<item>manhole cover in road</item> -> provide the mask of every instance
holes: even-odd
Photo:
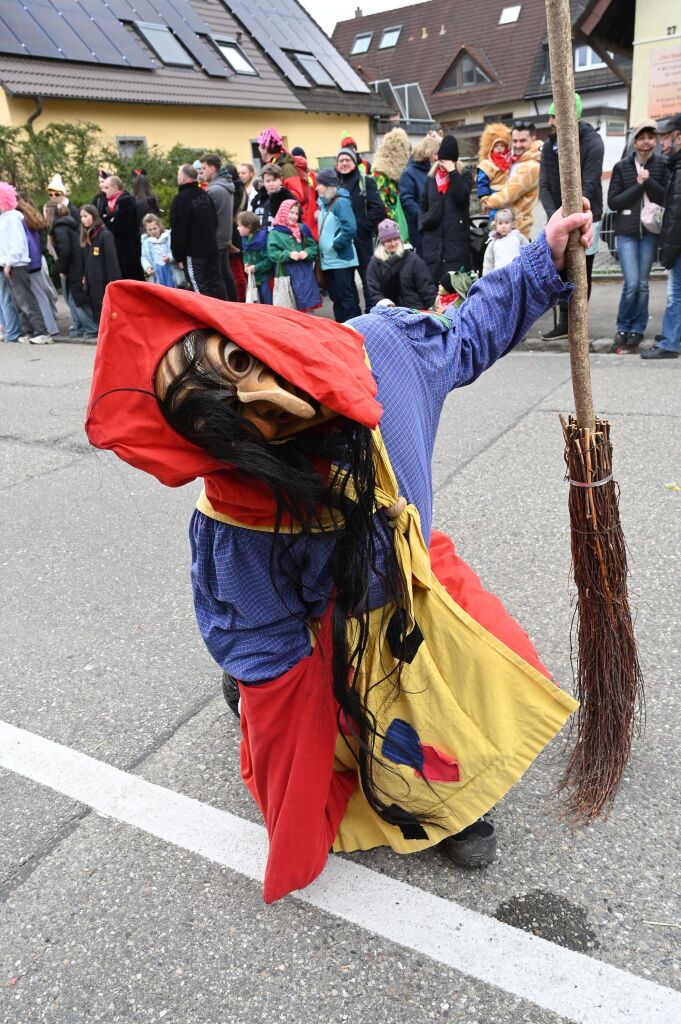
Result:
[[[494,916],[498,920],[575,951],[590,952],[600,947],[595,934],[589,924],[584,909],[553,893],[537,889],[527,894],[515,896],[499,904]]]

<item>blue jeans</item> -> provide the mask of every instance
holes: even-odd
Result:
[[[22,332],[19,316],[12,294],[11,290],[3,271],[0,269],[0,321],[4,330],[6,341],[17,341]]]
[[[657,343],[657,347],[678,353],[681,351],[681,254],[669,272],[668,280],[667,301],[662,324],[662,339]]]
[[[69,331],[70,337],[97,336],[98,332],[98,326],[94,321],[91,307],[87,303],[81,306],[76,304],[71,291],[63,275],[61,278],[64,294],[68,304],[72,317],[72,325]]]
[[[617,331],[644,334],[648,323],[649,281],[650,270],[657,251],[659,241],[658,236],[645,231],[642,238],[620,234],[616,235],[617,250],[624,277],[624,283],[617,316]]]

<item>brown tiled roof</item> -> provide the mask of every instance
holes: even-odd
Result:
[[[520,0],[520,12],[517,22],[499,26],[498,21],[503,8],[517,5],[517,0],[487,0],[477,4],[468,0],[430,0],[426,2],[337,23],[331,41],[366,80],[388,79],[395,85],[418,81],[431,112],[435,116],[463,107],[497,105],[501,112],[512,108],[513,102],[535,94],[541,74],[536,71],[546,34],[545,0]],[[492,83],[463,89],[435,90],[463,48],[467,51],[493,79]],[[382,51],[378,47],[383,29],[399,25],[403,28],[396,46]],[[350,52],[356,35],[373,31],[370,47],[366,53],[351,56]],[[618,82],[613,74],[606,69],[605,78],[608,85]]]

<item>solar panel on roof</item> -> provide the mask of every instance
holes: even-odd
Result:
[[[64,18],[86,47],[91,56],[95,55],[101,63],[117,65],[121,63],[121,55],[109,38],[108,34],[101,28],[99,24],[84,12],[77,0],[60,0],[60,8]]]
[[[207,34],[210,30],[208,26],[204,23],[198,14],[186,0],[155,0],[160,13],[165,13],[169,9],[173,9],[186,23],[188,28],[197,33],[202,34]]]
[[[59,55],[67,59],[86,61],[92,60],[92,52],[74,31],[68,20],[63,17],[48,0],[31,0],[30,13],[38,22],[42,30],[47,34],[51,41],[58,49]]]
[[[111,62],[118,66],[126,66],[151,70],[155,67],[149,56],[142,48],[129,30],[122,25],[111,9],[111,0],[107,0],[109,7],[105,7],[103,0],[80,0],[80,6],[85,14],[93,18],[98,26],[107,36],[111,44],[119,54],[118,60]]]
[[[258,9],[257,4],[249,0],[223,0],[224,4],[234,13],[270,58],[286,76],[293,85],[309,89],[310,83],[285,53],[275,40],[269,18],[265,12]],[[277,31],[277,40],[282,38]],[[291,48],[295,47],[298,43],[293,43]]]
[[[185,47],[210,76],[228,78],[229,72],[223,61],[218,58],[213,48],[209,48],[175,11],[169,3],[165,9],[165,23],[174,32]]]
[[[157,6],[149,0],[105,0],[110,10],[119,20],[132,22],[137,21],[162,22],[163,20],[158,17],[159,12]]]
[[[20,52],[34,56],[57,58],[62,57],[57,47],[41,28],[35,20],[18,0],[5,0],[2,6],[2,20],[12,34],[24,44]],[[4,44],[4,34],[0,47]]]

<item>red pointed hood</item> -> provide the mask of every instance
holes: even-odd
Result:
[[[94,447],[113,450],[122,460],[153,475],[167,486],[180,486],[203,476],[208,497],[216,509],[251,525],[271,521],[273,506],[270,492],[258,482],[216,460],[174,431],[163,417],[154,393],[154,375],[161,357],[182,336],[195,328],[212,327],[332,410],[371,428],[377,426],[382,410],[375,398],[377,386],[364,360],[362,337],[349,327],[281,307],[231,303],[189,292],[141,282],[120,281],[109,284],[105,297],[85,428],[88,438]]]

